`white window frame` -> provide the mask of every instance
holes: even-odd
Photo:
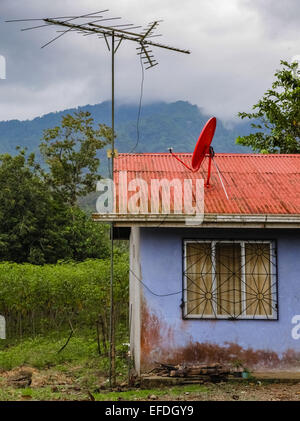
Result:
[[[277,277],[276,270],[274,273],[274,265],[277,269],[276,248],[275,241],[271,240],[201,240],[196,239],[192,240],[184,240],[183,278],[183,319],[196,319],[200,320],[205,319],[216,320],[220,319],[229,320],[235,320],[239,319],[244,320],[278,320],[278,306],[277,283]],[[187,266],[187,244],[198,244],[200,243],[211,244],[211,257],[213,262],[212,267],[212,288],[216,291],[214,295],[215,299],[212,303],[213,311],[211,315],[193,314],[188,314],[187,307],[187,278],[186,274]],[[240,315],[234,317],[229,315],[217,314],[217,283],[215,271],[216,263],[216,255],[215,248],[217,243],[236,244],[240,244],[241,250],[241,275],[242,279],[241,284],[241,289],[242,311]],[[271,303],[272,315],[258,315],[254,316],[245,314],[246,308],[246,295],[245,252],[245,245],[250,243],[257,244],[270,244],[270,274],[271,290],[270,294],[271,298]]]

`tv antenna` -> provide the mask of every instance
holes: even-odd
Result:
[[[208,166],[208,171],[206,180],[204,185],[208,188],[210,187],[211,167],[211,163],[213,162],[219,178],[226,197],[228,201],[229,199],[221,174],[217,164],[214,159],[215,155],[214,149],[211,145],[212,140],[215,132],[217,119],[214,116],[207,121],[201,132],[197,142],[193,153],[191,162],[191,166],[188,165],[177,156],[173,152],[173,148],[169,148],[169,151],[175,159],[176,158],[180,162],[188,169],[193,172],[197,172],[200,168],[204,158],[208,155],[209,159]]]
[[[186,54],[190,54],[189,50],[182,49],[159,43],[152,41],[152,38],[160,36],[162,34],[153,34],[162,20],[157,20],[149,23],[147,27],[138,32],[132,32],[136,29],[141,28],[141,26],[133,26],[133,24],[110,24],[111,21],[119,21],[122,17],[115,17],[107,16],[104,14],[110,10],[106,9],[91,13],[82,15],[63,16],[28,19],[18,19],[8,20],[5,22],[36,22],[37,25],[21,29],[21,31],[25,31],[46,28],[50,26],[64,28],[56,32],[60,33],[40,47],[45,48],[63,36],[71,32],[76,32],[86,36],[94,36],[104,39],[108,50],[111,54],[111,127],[112,131],[111,148],[111,175],[113,179],[114,168],[115,146],[115,83],[115,55],[120,46],[123,41],[131,41],[137,43],[137,53],[140,57],[141,62],[145,69],[149,69],[155,67],[158,63],[154,56],[152,48],[160,48],[172,51]],[[115,366],[114,323],[113,319],[114,307],[114,292],[113,285],[114,269],[113,262],[114,250],[113,243],[114,239],[113,232],[114,223],[112,221],[111,226],[111,259],[110,292],[110,353],[109,357],[110,365],[109,373],[110,387],[114,383],[115,371]]]
[[[56,30],[59,34],[40,47],[44,48],[68,33],[72,32],[76,32],[86,36],[94,35],[99,38],[103,38],[111,55],[111,120],[112,136],[111,145],[112,149],[111,158],[111,173],[113,178],[115,150],[114,144],[115,132],[115,55],[123,40],[135,42],[139,45],[136,48],[142,64],[147,69],[155,67],[158,63],[154,56],[152,48],[155,47],[186,54],[190,54],[190,51],[155,42],[150,39],[161,36],[161,34],[155,34],[154,31],[158,28],[159,24],[163,20],[158,20],[151,22],[143,29],[139,32],[133,32],[134,29],[143,28],[140,26],[133,26],[133,24],[110,24],[111,21],[119,21],[122,17],[114,17],[104,15],[110,10],[106,9],[87,14],[75,16],[66,16],[26,19],[18,19],[6,20],[6,22],[35,22],[40,24],[21,29],[21,31],[25,31],[45,28],[51,26],[65,28],[62,30]]]
[[[155,47],[186,54],[190,54],[190,51],[155,42],[150,39],[161,36],[161,34],[155,34],[154,31],[158,28],[159,24],[163,20],[158,20],[151,22],[143,29],[139,32],[133,32],[134,29],[143,28],[140,26],[133,26],[133,24],[110,24],[111,21],[119,21],[122,17],[114,17],[104,15],[110,9],[105,9],[99,11],[87,14],[75,16],[65,16],[29,19],[18,19],[6,20],[6,22],[35,22],[40,24],[21,29],[21,31],[25,31],[45,28],[51,26],[65,28],[62,30],[56,30],[59,34],[40,47],[44,48],[68,33],[72,32],[76,32],[86,36],[92,35],[104,39],[109,52],[111,53],[111,97],[112,103],[111,116],[112,140],[111,169],[113,177],[115,150],[114,144],[115,108],[115,55],[123,40],[137,43],[137,53],[140,57],[143,66],[147,69],[155,67],[158,63],[154,56],[152,48]]]

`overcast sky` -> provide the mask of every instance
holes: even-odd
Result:
[[[106,17],[123,16],[123,22],[144,25],[156,19],[164,19],[157,32],[164,34],[155,41],[191,50],[190,56],[159,49],[153,51],[160,64],[145,72],[144,103],[159,100],[167,101],[186,100],[203,108],[207,113],[229,121],[235,118],[238,111],[247,111],[271,85],[275,70],[279,68],[281,59],[291,61],[292,57],[300,54],[299,36],[300,8],[299,0],[139,0],[1,0],[0,43],[0,54],[6,58],[6,80],[0,80],[0,120],[33,118],[46,113],[80,105],[99,103],[110,98],[110,57],[104,41],[93,36],[84,37],[75,33],[68,33],[45,49],[39,49],[42,45],[56,35],[55,28],[51,27],[32,31],[20,32],[21,27],[34,26],[30,23],[4,23],[5,19],[50,17],[83,14],[109,8]],[[120,103],[137,103],[139,98],[141,75],[140,63],[136,54],[136,44],[129,41],[121,45],[116,57],[116,100]]]

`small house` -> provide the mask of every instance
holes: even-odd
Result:
[[[140,374],[152,368],[157,361],[165,363],[224,362],[241,363],[251,369],[293,369],[300,366],[300,155],[266,154],[218,154],[215,160],[218,167],[213,167],[209,185],[205,186],[207,159],[198,172],[190,172],[169,153],[145,153],[141,154],[120,154],[115,160],[114,180],[115,184],[115,212],[94,214],[94,221],[114,222],[115,238],[128,238],[130,243],[130,343],[136,371]],[[197,181],[200,204],[194,221],[192,210],[196,207]],[[179,154],[181,160],[188,163],[192,154]],[[182,202],[191,198],[190,209]]]

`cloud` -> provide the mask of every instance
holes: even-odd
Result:
[[[297,20],[299,21],[300,3],[296,0],[281,2],[274,0],[191,0],[184,3],[178,0],[149,0],[143,3],[139,0],[115,0],[112,5],[107,1],[110,11],[106,16],[124,16],[122,22],[145,25],[156,18],[164,19],[158,32],[164,34],[157,41],[192,50],[191,56],[160,49],[152,49],[160,65],[145,72],[144,102],[158,100],[172,101],[180,99],[187,100],[201,107],[208,113],[226,120],[234,119],[238,111],[248,110],[270,86],[275,71],[279,66],[280,59],[289,60],[299,53]],[[19,29],[33,24],[3,23],[3,19],[60,16],[93,12],[105,7],[105,2],[96,0],[54,0],[50,2],[37,0],[2,0],[2,19],[0,26],[1,45],[0,54],[6,58],[6,80],[0,80],[0,120],[17,118],[22,119],[31,118],[48,112],[110,99],[110,56],[104,41],[92,36],[84,37],[75,33],[68,33],[44,49],[39,47],[58,34],[53,27],[20,33]],[[116,56],[116,99],[120,102],[137,102],[140,94],[141,71],[135,44],[128,41],[122,43]]]
[[[299,28],[300,6],[300,2],[296,0],[279,1],[273,0],[246,0],[245,5],[257,13],[260,18],[262,27],[267,35],[271,37],[281,37],[289,39],[291,37],[295,36],[295,39],[299,38]]]

